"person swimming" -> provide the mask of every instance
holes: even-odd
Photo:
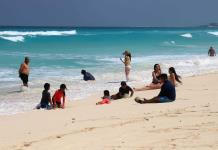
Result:
[[[214,48],[213,49],[212,45],[208,51],[208,56],[212,56],[210,57],[216,56],[216,52]]]

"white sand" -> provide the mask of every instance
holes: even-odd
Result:
[[[67,104],[67,108],[63,110],[59,109],[49,111],[43,110],[36,110],[22,114],[18,114],[10,116],[0,116],[0,150],[90,150],[168,150],[175,149],[182,150],[186,149],[191,150],[213,150],[218,149],[218,88],[217,84],[218,78],[218,74],[209,74],[195,77],[190,77],[183,80],[184,84],[177,87],[177,98],[175,102],[162,104],[138,104],[133,101],[134,97],[138,96],[150,98],[158,94],[159,90],[139,92],[135,93],[133,98],[115,101],[108,105],[96,106],[95,103],[101,99],[95,96],[85,100],[73,102]]]

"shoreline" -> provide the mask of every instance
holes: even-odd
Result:
[[[100,102],[102,95],[103,97],[103,90],[102,92],[98,91],[95,91],[97,92],[91,95],[85,96],[85,97],[73,100],[68,100],[69,99],[71,99],[67,97],[67,100],[66,102],[71,108],[71,104],[72,106],[74,102],[75,103],[82,101],[86,101],[87,103],[87,100],[95,98],[97,103],[99,100]],[[186,76],[182,77],[182,81],[184,79],[196,77],[203,76],[211,75],[215,75],[217,74],[218,76],[218,71],[214,71],[214,72],[209,73],[195,74],[197,75]],[[0,117],[0,118],[6,116],[12,116],[21,114],[30,113],[34,111],[35,111],[35,106],[37,105],[34,105],[31,110],[24,111],[15,113],[13,114],[3,114],[5,115],[1,114]],[[137,87],[141,87],[148,84],[151,84],[146,82],[140,83],[133,83],[133,85],[130,81],[131,85],[130,87],[133,88]],[[117,93],[120,85],[119,83],[118,86],[114,88],[118,90],[114,90],[110,91],[111,96],[112,95]],[[137,91],[133,91],[136,93],[139,93],[148,91],[152,91],[161,90],[159,89],[152,89],[154,90]],[[53,88],[52,92],[56,91]],[[134,96],[132,97],[137,97],[134,93]],[[182,84],[179,84],[177,85],[182,86]],[[25,92],[20,92],[23,93],[25,94]],[[127,85],[129,85],[128,83],[127,81]],[[65,107],[68,108],[68,107],[69,106]],[[92,82],[91,80],[90,82]],[[40,100],[39,101],[40,103]]]
[[[10,150],[11,149],[26,149],[30,150],[41,149],[67,149],[88,149],[106,150],[117,149],[125,150],[140,149],[196,149],[201,150],[218,148],[218,113],[217,109],[218,101],[217,87],[214,81],[218,80],[218,73],[210,73],[205,75],[195,76],[183,78],[183,85],[177,86],[177,97],[175,101],[171,103],[149,104],[142,105],[135,103],[133,99],[138,96],[150,98],[158,94],[160,90],[155,90],[136,92],[132,98],[113,101],[107,105],[100,105],[96,106],[95,103],[100,100],[99,95],[92,96],[84,100],[74,101],[66,104],[66,109],[46,110],[34,110],[29,112],[6,116],[0,116],[0,133],[0,149]]]

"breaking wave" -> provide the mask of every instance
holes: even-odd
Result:
[[[76,30],[72,30],[68,31],[0,31],[0,36],[54,36],[69,35],[75,35],[77,34]]]
[[[24,37],[22,36],[14,36],[10,37],[0,36],[0,38],[14,42],[23,42],[24,41]]]
[[[208,32],[208,34],[212,34],[213,35],[218,36],[218,31],[216,32]]]
[[[180,36],[187,38],[192,38],[192,34],[188,33],[184,34],[183,34]]]
[[[68,31],[0,31],[0,38],[14,42],[24,42],[25,37],[23,36],[31,36],[29,37],[38,36],[66,36],[75,35],[77,34],[76,30],[72,30]]]

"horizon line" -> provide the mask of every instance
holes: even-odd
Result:
[[[74,25],[70,26],[66,25],[67,26],[57,26],[53,25],[55,26],[49,25],[50,26],[42,25],[33,25],[35,26],[25,25],[0,25],[0,28],[13,27],[19,27],[23,28],[21,27],[38,28],[46,28],[44,27],[49,28],[187,28],[202,27],[209,27],[207,28],[214,27],[218,27],[218,26],[215,25],[215,26],[208,24],[210,25],[204,25],[188,26],[72,26]]]

